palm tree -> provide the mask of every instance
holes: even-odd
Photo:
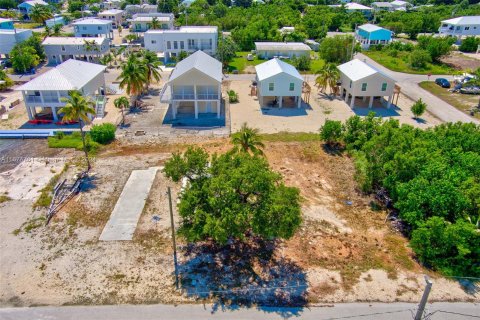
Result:
[[[242,152],[251,153],[255,155],[263,155],[263,151],[264,145],[261,141],[258,129],[248,127],[246,123],[244,123],[239,131],[233,134],[232,133],[231,141],[234,146],[234,150],[238,152]]]
[[[60,24],[55,24],[53,27],[53,34],[57,36],[59,35],[62,29],[62,25]]]
[[[337,82],[340,76],[340,74],[335,64],[333,63],[329,63],[325,65],[324,65],[321,70],[317,73],[318,75],[315,81],[321,91],[325,90],[327,84],[330,88],[331,95],[333,93],[335,88],[336,88]]]
[[[51,36],[52,34],[52,29],[47,25],[45,25],[45,38]]]
[[[161,28],[161,24],[157,17],[154,17],[151,22],[150,27],[152,29],[159,29]]]
[[[107,54],[105,54],[101,59],[100,57],[99,61],[101,64],[107,66],[105,65],[110,65],[111,67],[111,63],[113,60],[113,58],[111,54],[109,53]]]
[[[129,100],[124,96],[117,98],[114,101],[114,106],[119,109],[121,110],[122,118],[122,125],[124,125],[125,121],[124,113],[124,109],[129,107]]]
[[[117,80],[120,80],[119,88],[125,89],[130,96],[134,96],[134,102],[136,102],[139,94],[143,92],[145,84],[147,83],[147,68],[145,64],[140,61],[136,55],[131,54],[125,62],[121,66],[122,71]]]
[[[84,50],[88,53],[95,52],[99,52],[99,49],[95,40],[84,40]],[[89,60],[87,56],[87,61]]]
[[[45,21],[51,18],[53,18],[53,14],[51,10],[48,6],[45,5],[35,4],[32,8],[30,12],[30,18],[35,22],[45,24]]]
[[[146,87],[148,89],[149,86],[152,81],[156,82],[160,82],[161,77],[160,73],[161,69],[160,67],[161,63],[155,53],[151,51],[147,50],[143,51],[142,50],[143,62],[146,66],[147,72],[146,76],[147,80]]]
[[[83,148],[87,164],[88,172],[91,168],[85,138],[85,134],[83,130],[83,124],[90,121],[88,114],[95,115],[94,102],[88,98],[84,97],[81,92],[77,91],[69,91],[69,98],[62,98],[61,100],[67,104],[59,110],[59,113],[63,113],[63,120],[72,121],[78,121],[82,139]]]

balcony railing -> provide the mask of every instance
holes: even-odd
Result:
[[[193,100],[195,99],[195,95],[193,94],[173,94],[173,99],[178,100]]]
[[[202,100],[217,100],[219,97],[219,95],[217,94],[197,94],[197,99]]]
[[[39,96],[27,96],[27,102],[30,103],[42,103],[41,97]]]
[[[208,45],[206,46],[201,46],[203,45],[197,46],[190,46],[189,44],[188,49],[189,50],[212,50],[213,46]]]

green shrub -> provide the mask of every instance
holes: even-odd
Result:
[[[320,131],[320,135],[323,141],[324,140],[327,144],[331,145],[335,145],[341,140],[343,131],[341,122],[339,121],[330,120],[326,120],[325,124],[321,127]]]
[[[57,131],[55,134],[55,138],[59,140],[63,139],[65,137],[65,133],[62,131]]]
[[[411,110],[415,117],[416,118],[420,117],[426,110],[427,105],[421,100],[423,99],[420,99],[412,105]]]
[[[414,49],[410,54],[410,63],[411,67],[419,69],[425,68],[428,65],[426,64],[432,62],[432,59],[429,52],[425,50],[421,49]]]
[[[99,125],[95,125],[91,128],[90,132],[90,136],[93,141],[102,144],[107,144],[114,140],[115,136],[116,126],[110,123],[106,123]]]
[[[468,37],[463,40],[459,48],[460,51],[465,52],[476,52],[477,49],[480,44],[480,38],[479,38],[472,36],[473,37]]]
[[[236,103],[240,100],[238,98],[238,94],[234,91],[233,90],[229,90],[228,92],[229,100],[230,103]]]

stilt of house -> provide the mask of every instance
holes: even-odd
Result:
[[[350,107],[353,108],[354,108],[355,97],[353,94],[352,96],[350,104]]]
[[[373,105],[374,97],[375,96],[371,96],[369,102],[369,108],[371,109]]]

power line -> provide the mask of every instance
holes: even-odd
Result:
[[[433,312],[426,315],[425,318],[426,319],[430,319],[430,317],[436,313],[445,313],[449,314],[462,316],[476,318],[480,318],[480,316],[476,315],[466,314],[456,312],[440,310],[437,310]]]

